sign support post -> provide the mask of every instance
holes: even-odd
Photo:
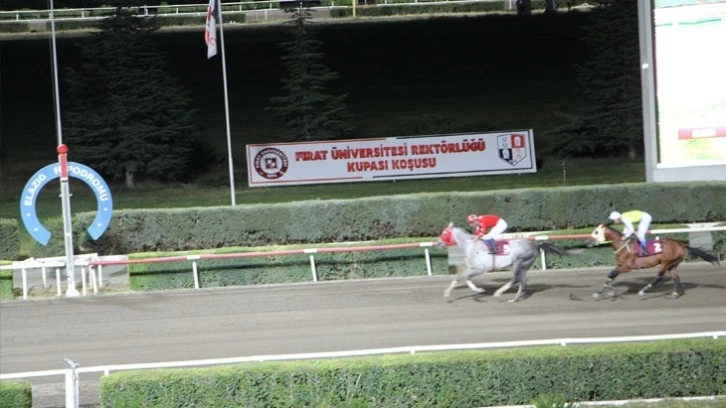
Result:
[[[65,253],[66,257],[67,287],[66,296],[71,297],[80,295],[75,283],[75,274],[73,245],[72,224],[70,204],[70,200],[69,181],[67,156],[68,148],[65,144],[60,144],[57,149],[59,159],[61,176],[60,178],[64,233]]]

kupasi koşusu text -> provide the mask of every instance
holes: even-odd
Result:
[[[295,151],[295,162],[335,160],[366,159],[371,158],[416,156],[479,152],[486,151],[486,143],[482,138],[469,140],[465,139],[461,142],[444,142],[433,144],[415,144],[410,146],[406,143],[399,146],[381,146],[369,148],[350,148],[340,149],[334,146],[329,150]],[[435,157],[420,158],[404,158],[388,160],[356,161],[347,163],[347,172],[355,172],[398,170],[413,170],[421,168],[435,168],[437,161]]]

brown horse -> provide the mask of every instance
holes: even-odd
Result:
[[[655,242],[656,250],[647,256],[639,256],[639,252],[635,246],[630,244],[630,239],[624,239],[622,234],[617,230],[605,225],[600,224],[593,232],[588,240],[598,242],[610,241],[616,256],[616,267],[608,275],[608,279],[603,286],[593,297],[598,298],[607,288],[609,296],[614,296],[613,282],[618,275],[635,270],[645,269],[661,265],[656,278],[649,284],[641,289],[638,293],[641,297],[651,288],[663,280],[666,272],[670,272],[670,276],[673,280],[673,291],[670,297],[674,299],[680,297],[680,279],[677,268],[689,253],[699,257],[712,264],[720,266],[719,258],[699,248],[691,247],[682,242],[669,238],[661,239]]]

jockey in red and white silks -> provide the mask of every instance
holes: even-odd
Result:
[[[468,216],[467,220],[470,225],[477,228],[474,234],[478,239],[482,239],[486,243],[487,243],[490,249],[490,253],[494,254],[497,252],[497,248],[495,240],[499,234],[505,232],[508,226],[505,220],[498,216],[493,214],[486,214],[478,216],[474,214]],[[491,228],[490,229],[487,234],[487,228]]]

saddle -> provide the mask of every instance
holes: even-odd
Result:
[[[647,255],[642,255],[641,247],[640,242],[635,238],[629,245],[631,251],[637,253],[639,257],[643,257],[652,255],[662,253],[663,249],[662,248],[662,244],[660,240],[646,240]]]
[[[509,255],[510,253],[510,247],[509,242],[511,241],[507,239],[504,239],[500,240],[495,240],[497,252],[494,254],[491,255]],[[481,240],[485,245],[487,247],[488,251],[492,251],[489,245],[485,240]]]

